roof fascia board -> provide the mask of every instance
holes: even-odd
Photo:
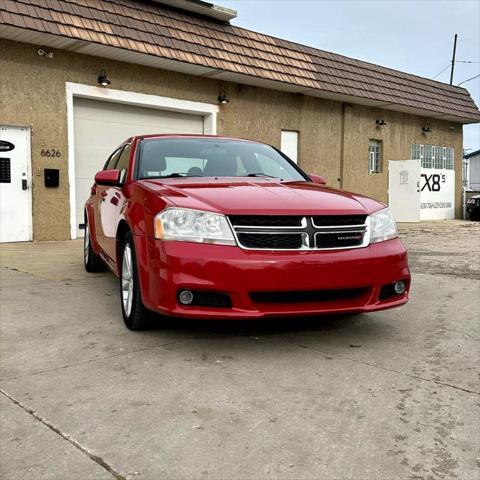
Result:
[[[237,17],[237,13],[235,10],[200,0],[150,0],[154,3],[161,4],[191,13],[193,13],[217,20],[217,21],[228,22]]]

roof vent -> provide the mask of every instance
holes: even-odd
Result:
[[[237,13],[235,10],[200,0],[153,0],[154,3],[166,5],[184,11],[193,13],[217,20],[217,21],[228,22],[237,17]]]

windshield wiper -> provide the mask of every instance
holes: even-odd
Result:
[[[250,177],[264,177],[275,178],[279,178],[281,177],[277,177],[270,175],[262,173],[250,173],[245,176]]]
[[[156,177],[148,177],[151,178],[174,178],[193,177],[203,177],[200,175],[193,175],[191,174],[174,172],[168,175]]]

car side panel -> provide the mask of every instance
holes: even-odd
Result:
[[[121,213],[125,206],[127,200],[125,196],[123,187],[104,187],[99,202],[98,213],[98,217],[103,235],[101,239],[102,243],[102,249],[105,254],[112,262],[116,263],[117,259],[116,244],[117,226],[121,217]]]
[[[153,253],[148,251],[151,244],[148,240],[153,238],[153,219],[156,214],[166,208],[167,202],[138,183],[134,181],[130,181],[123,188],[123,192],[125,197],[125,201],[117,222],[117,232],[120,232],[120,223],[125,222],[133,236],[136,253],[141,295],[143,300],[147,297],[146,293],[150,282],[149,266],[149,258]],[[117,234],[116,251],[119,252],[119,243],[121,240]],[[114,272],[118,275],[119,265],[116,265]]]
[[[84,221],[88,221],[89,225],[90,233],[90,239],[92,247],[95,253],[99,254],[101,249],[97,238],[97,232],[95,224],[95,214],[96,206],[95,204],[97,199],[95,194],[92,194],[86,203],[85,208],[86,213],[87,217]]]

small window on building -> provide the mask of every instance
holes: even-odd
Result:
[[[443,169],[444,167],[444,152],[445,148],[440,146],[436,146],[435,145],[434,150],[433,168],[438,169]]]
[[[293,131],[281,130],[281,146],[280,150],[295,163],[298,163],[298,131]]]
[[[449,147],[445,147],[445,169],[453,170],[454,168],[454,148]]]
[[[423,156],[423,145],[417,144],[412,144],[411,155],[411,159],[414,160],[422,160]]]
[[[414,160],[420,160],[422,168],[447,169],[454,169],[454,149],[450,147],[437,146],[416,144],[412,144],[411,157]]]
[[[422,168],[433,168],[433,153],[434,151],[432,145],[423,145],[423,155],[421,160],[421,164]]]
[[[382,173],[382,142],[379,140],[369,140],[369,150],[368,165],[369,173]]]

